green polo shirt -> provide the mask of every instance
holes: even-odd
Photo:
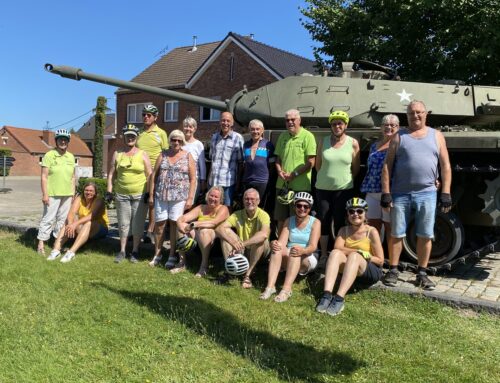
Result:
[[[48,179],[47,183],[48,195],[52,197],[72,196],[74,192],[72,180],[75,169],[75,160],[74,155],[67,151],[61,156],[57,150],[53,149],[46,153],[43,157],[41,166],[48,168]]]
[[[257,208],[255,215],[251,218],[248,217],[245,209],[234,212],[227,220],[231,227],[235,228],[238,235],[241,240],[245,241],[254,236],[257,232],[261,231],[264,226],[270,226],[270,218],[267,212],[260,208]]]
[[[314,135],[302,127],[296,136],[292,136],[288,131],[281,133],[276,144],[275,153],[280,159],[282,168],[285,172],[292,172],[306,163],[308,157],[316,155],[316,141]],[[289,188],[295,191],[311,191],[311,177],[312,169],[307,172],[301,174],[289,183]],[[277,190],[284,186],[284,181],[279,176],[276,185]]]
[[[152,168],[154,168],[157,159],[159,155],[163,149],[168,149],[169,145],[167,133],[162,129],[158,127],[155,123],[153,127],[150,131],[143,131],[138,137],[136,145],[139,149],[144,150],[147,154],[150,160]]]

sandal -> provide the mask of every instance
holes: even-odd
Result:
[[[182,272],[184,272],[186,269],[186,267],[184,263],[179,263],[175,265],[175,267],[170,270],[170,273],[175,274]]]
[[[280,292],[274,299],[275,302],[280,303],[286,302],[291,296],[292,295],[292,291],[283,290],[283,288]]]
[[[207,274],[207,269],[200,269],[195,275],[195,277],[200,278],[204,278]]]
[[[152,260],[153,261],[148,262],[149,266],[154,267],[159,265],[162,259],[162,258],[161,254],[160,256],[154,256]]]
[[[252,281],[251,280],[249,276],[245,276],[243,279],[242,284],[242,288],[247,289],[249,289],[253,287]]]
[[[276,293],[276,288],[274,287],[266,287],[266,289],[261,294],[259,298],[262,300],[266,300],[270,298],[272,295]]]

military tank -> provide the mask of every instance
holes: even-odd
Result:
[[[431,270],[450,269],[454,264],[464,262],[469,258],[479,258],[495,250],[499,244],[500,210],[500,131],[491,128],[500,124],[500,87],[469,85],[454,80],[429,83],[401,81],[392,69],[373,63],[361,60],[356,62],[344,63],[342,71],[331,76],[326,75],[318,76],[310,75],[292,76],[251,91],[243,89],[235,94],[230,100],[220,101],[85,72],[78,68],[46,64],[45,68],[48,72],[76,80],[84,79],[131,90],[159,95],[222,111],[230,111],[240,125],[245,126],[253,119],[258,118],[264,122],[267,138],[275,141],[284,128],[284,116],[287,109],[294,108],[301,112],[302,125],[314,133],[317,139],[329,133],[328,116],[334,110],[344,110],[350,115],[349,134],[358,139],[365,157],[372,142],[379,138],[379,127],[383,116],[390,113],[398,115],[403,127],[406,123],[406,107],[411,100],[422,100],[426,105],[428,112],[427,124],[443,131],[447,144],[453,171],[452,194],[454,202],[453,211],[447,214],[437,213],[434,242],[430,262]],[[412,261],[416,262],[416,239],[413,225],[410,225],[404,244],[405,251]]]

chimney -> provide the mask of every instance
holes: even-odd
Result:
[[[43,133],[42,138],[44,142],[48,145],[50,145],[49,140],[49,135],[50,137],[49,130],[47,129],[43,129]]]
[[[190,51],[190,52],[194,52],[197,51],[197,37],[195,34],[193,37],[193,45]]]
[[[252,41],[254,38],[254,34],[252,33],[250,33],[249,37]]]

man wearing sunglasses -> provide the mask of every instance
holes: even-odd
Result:
[[[391,208],[391,221],[392,251],[389,262],[389,271],[385,276],[383,282],[389,286],[396,286],[398,279],[398,267],[399,259],[402,249],[402,241],[405,236],[411,215],[414,214],[417,242],[417,248],[418,268],[416,281],[417,285],[427,290],[435,289],[435,283],[430,280],[426,272],[431,253],[437,200],[437,189],[436,184],[439,177],[438,164],[441,171],[441,191],[439,200],[441,209],[445,214],[451,209],[452,203],[450,192],[451,182],[451,168],[445,140],[442,133],[431,128],[426,125],[427,112],[424,103],[420,101],[411,101],[407,108],[408,128],[399,131],[390,144],[382,172],[382,187],[381,206],[385,209]]]
[[[169,143],[167,133],[156,124],[159,112],[156,106],[152,104],[144,106],[142,113],[143,121],[143,130],[137,140],[136,146],[148,155],[152,167],[151,170],[154,169],[156,161],[161,151],[169,148]],[[146,235],[143,239],[145,243],[151,243],[153,235],[155,221],[154,220],[154,206],[149,206],[149,222]]]

